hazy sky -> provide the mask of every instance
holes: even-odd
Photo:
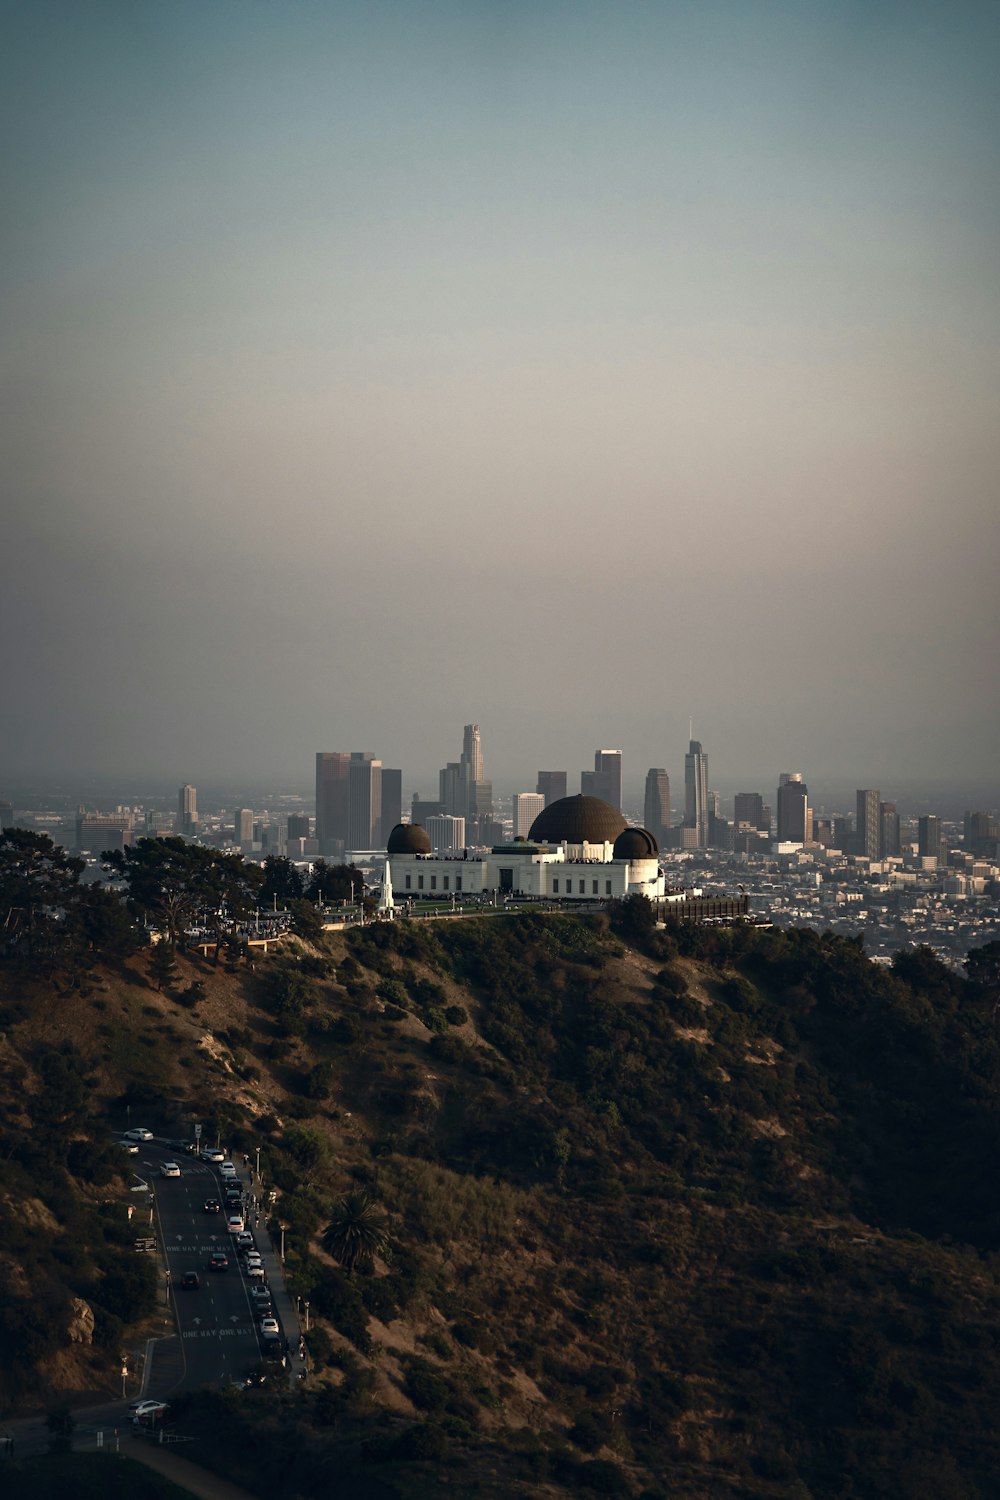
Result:
[[[599,744],[624,748],[628,780],[665,764],[679,789],[690,714],[717,781],[772,785],[780,768],[886,788],[908,777],[998,778],[1000,6],[807,0],[399,3],[286,0],[27,0],[2,6],[2,569],[3,691],[0,778],[49,769],[155,770],[173,781],[284,770],[308,781],[315,750],[371,748],[429,794],[434,770],[460,753],[462,723],[478,720],[495,782],[533,786],[537,767],[581,769]]]

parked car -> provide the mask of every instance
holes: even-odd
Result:
[[[221,1149],[213,1147],[204,1147],[200,1154],[202,1159],[207,1162],[214,1163],[220,1163],[225,1160],[225,1154]]]
[[[219,1165],[219,1171],[220,1177],[224,1178],[235,1179],[237,1175],[236,1167],[231,1161],[223,1160]]]
[[[162,1163],[159,1174],[165,1178],[180,1178],[181,1174],[180,1166],[175,1161],[166,1161]]]
[[[245,1229],[235,1236],[235,1244],[239,1252],[253,1251],[254,1247],[254,1238],[252,1232]]]
[[[181,1152],[193,1152],[196,1148],[195,1142],[184,1139],[171,1139],[166,1142],[169,1149]]]
[[[153,1132],[144,1127],[136,1127],[124,1132],[124,1139],[140,1142],[147,1142],[153,1140],[154,1136]]]
[[[245,1274],[249,1280],[264,1281],[265,1277],[265,1271],[262,1264],[256,1263],[246,1267]]]
[[[277,1339],[281,1336],[278,1321],[272,1316],[262,1317],[260,1324],[260,1332],[262,1337],[266,1339]]]
[[[169,1408],[167,1403],[154,1400],[147,1399],[135,1401],[129,1405],[128,1412],[132,1422],[138,1424],[161,1420]]]
[[[210,1255],[209,1264],[209,1268],[214,1271],[224,1271],[228,1269],[229,1262],[228,1257],[225,1252],[219,1251],[215,1251]]]
[[[183,1273],[180,1285],[182,1289],[191,1290],[198,1290],[200,1287],[200,1280],[197,1272],[193,1271],[188,1271]]]
[[[272,1298],[269,1289],[263,1286],[255,1286],[250,1289],[251,1306],[261,1315],[270,1314]]]
[[[210,1214],[215,1214],[221,1212],[221,1206],[220,1201],[216,1198],[209,1198],[204,1201],[203,1208],[204,1212]]]
[[[227,1216],[227,1227],[230,1233],[235,1234],[245,1230],[245,1225],[242,1212],[230,1212]]]

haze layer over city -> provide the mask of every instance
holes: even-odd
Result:
[[[996,13],[984,7],[654,6],[336,5],[80,8],[40,3],[10,16],[4,51],[5,401],[3,794],[102,776],[104,788],[309,784],[314,751],[368,745],[428,796],[457,724],[483,722],[496,787],[531,789],[538,766],[586,767],[594,745],[622,746],[637,792],[648,765],[679,772],[691,715],[722,791],[772,787],[782,767],[802,768],[814,796],[872,786],[992,807],[997,750],[997,174]]]

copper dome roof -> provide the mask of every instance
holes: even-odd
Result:
[[[531,826],[528,837],[531,842],[579,844],[613,842],[627,825],[620,811],[601,799],[581,794],[554,801],[540,813]]]
[[[655,858],[659,851],[657,841],[653,835],[645,829],[637,827],[627,827],[618,836],[614,843],[613,854],[614,860],[627,859],[631,860]]]
[[[431,842],[425,829],[419,823],[409,824],[399,823],[393,828],[387,841],[387,854],[424,854],[433,852]]]

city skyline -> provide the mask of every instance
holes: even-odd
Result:
[[[995,591],[1000,313],[995,263],[1000,148],[994,71],[1000,12],[963,0],[946,8],[743,5],[499,8],[484,1],[364,8],[296,0],[279,11],[231,4],[80,10],[43,0],[11,15],[4,48],[5,355],[2,637],[7,643],[0,776],[159,772],[171,781],[300,774],[314,747],[350,736],[433,791],[440,723],[490,722],[489,772],[526,788],[537,766],[578,768],[596,745],[621,745],[636,776],[663,764],[681,786],[676,755],[690,714],[718,777],[770,786],[776,766],[801,765],[812,789],[837,776],[881,788],[954,773],[985,784],[1000,762]]]

